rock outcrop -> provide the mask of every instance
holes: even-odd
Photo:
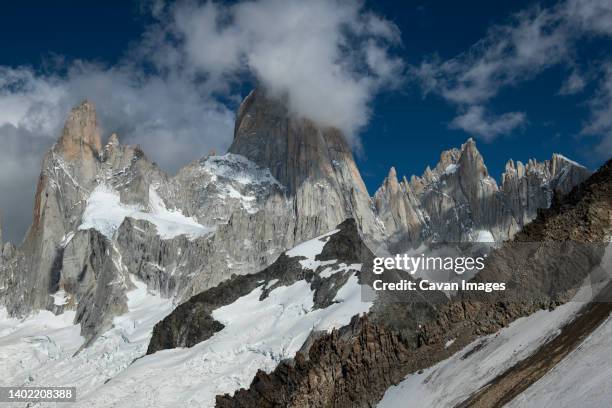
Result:
[[[115,134],[103,146],[93,103],[85,101],[70,112],[59,140],[44,158],[35,199],[33,222],[21,247],[4,244],[0,276],[0,300],[12,315],[23,315],[33,310],[46,309],[58,312],[75,308],[84,333],[90,339],[109,325],[114,315],[125,310],[125,291],[129,290],[127,274],[135,274],[152,289],[181,302],[236,275],[254,274],[272,264],[284,250],[331,230],[346,219],[353,218],[366,243],[377,251],[402,250],[429,241],[466,241],[486,230],[496,239],[506,239],[518,230],[539,206],[548,206],[553,190],[566,191],[586,174],[581,167],[557,155],[544,165],[528,165],[528,171],[508,172],[501,190],[488,175],[483,160],[471,140],[460,149],[443,152],[439,166],[417,179],[399,181],[393,170],[372,200],[368,193],[344,137],[336,129],[322,129],[306,119],[293,119],[281,101],[269,99],[260,89],[247,96],[238,113],[234,141],[228,154],[207,156],[188,165],[171,177],[150,161],[139,147],[123,145]]]
[[[268,168],[273,176],[287,188],[287,192],[293,201],[295,224],[293,233],[297,243],[332,229],[346,218],[355,218],[361,230],[373,241],[381,241],[382,233],[371,210],[371,199],[353,158],[351,149],[343,135],[336,129],[319,127],[311,121],[304,119],[295,119],[290,115],[286,106],[281,101],[269,99],[260,89],[250,93],[240,107],[237,117],[234,141],[229,150],[231,153],[240,154],[264,168]]]
[[[212,312],[216,309],[232,303],[261,286],[265,287],[260,300],[268,296],[269,292],[280,286],[289,286],[300,280],[306,280],[312,289],[315,307],[322,308],[329,306],[340,288],[346,283],[347,273],[322,277],[321,273],[325,268],[332,269],[337,268],[341,265],[372,265],[373,255],[361,239],[355,220],[348,219],[337,227],[337,231],[323,239],[325,243],[320,254],[314,259],[323,265],[313,269],[305,268],[301,262],[304,258],[284,253],[271,265],[258,273],[233,277],[217,286],[194,296],[179,306],[168,316],[156,325],[148,348],[147,355],[163,349],[182,347],[189,347],[206,340],[224,326],[213,319]]]
[[[217,397],[217,407],[350,407],[370,407],[376,405],[388,387],[400,381],[407,374],[432,365],[464,347],[479,336],[493,333],[518,318],[568,301],[588,275],[593,272],[601,260],[607,243],[603,241],[612,228],[612,159],[592,176],[564,197],[555,201],[550,209],[540,211],[536,219],[514,238],[492,253],[484,269],[472,282],[507,282],[510,294],[504,295],[461,291],[446,302],[424,303],[393,303],[378,297],[368,316],[354,319],[350,325],[319,337],[306,349],[290,361],[284,361],[271,373],[259,371],[248,389]],[[431,302],[436,297],[436,291],[427,295]],[[533,254],[527,257],[523,251],[529,251]],[[549,250],[555,248],[554,256]],[[536,256],[544,251],[544,256]]]
[[[585,168],[555,153],[552,160],[541,163],[532,160],[525,166],[520,162],[509,161],[500,186],[489,175],[483,159],[473,140],[469,139],[461,148],[443,152],[437,165],[433,170],[428,167],[422,177],[412,177],[410,181],[404,179],[398,183],[396,172],[393,168],[374,197],[378,217],[384,225],[392,251],[402,251],[426,242],[504,241],[510,238],[536,216],[537,209],[549,207],[555,193],[561,195],[566,193],[589,176],[590,172]]]
[[[269,408],[278,407],[373,407],[390,385],[399,382],[404,377],[405,365],[411,353],[408,347],[392,332],[372,323],[366,319],[357,319],[349,326],[321,337],[311,346],[307,355],[299,353],[292,362],[284,362],[270,375],[260,370],[248,390],[240,390],[232,398],[228,395],[217,397],[216,406],[220,408],[238,407],[242,408],[253,407]]]

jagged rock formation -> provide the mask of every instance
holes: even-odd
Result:
[[[347,218],[354,218],[368,245],[375,249],[402,249],[430,240],[469,240],[480,229],[490,230],[496,239],[504,239],[517,231],[539,206],[548,205],[553,187],[565,191],[584,176],[585,170],[558,156],[545,165],[529,164],[524,172],[518,164],[516,174],[508,171],[501,191],[487,174],[484,162],[471,140],[460,149],[443,153],[440,164],[420,178],[399,182],[393,170],[372,201],[342,135],[334,129],[320,129],[308,120],[292,118],[281,102],[267,98],[260,89],[247,96],[238,113],[234,141],[228,154],[207,156],[184,167],[173,178],[153,164],[139,147],[122,145],[116,134],[103,146],[93,103],[85,101],[69,114],[62,135],[44,158],[36,195],[33,222],[21,247],[5,244],[0,267],[0,300],[13,315],[22,315],[40,308],[58,312],[77,308],[77,319],[88,339],[110,325],[113,316],[125,310],[125,291],[130,290],[127,274],[134,274],[163,295],[183,301],[228,279],[233,274],[252,274],[273,263],[284,250],[328,231]]]
[[[349,216],[364,221],[359,225],[370,232],[376,230],[369,197],[342,136],[336,130],[320,131],[307,121],[295,122],[283,111],[284,122],[291,125],[292,133],[266,133],[271,121],[269,106],[281,107],[264,98],[253,103],[254,93],[243,105],[232,150],[259,159],[247,152],[254,147],[251,139],[245,137],[250,109],[262,110],[263,120],[252,125],[261,129],[271,148],[284,139],[289,147],[285,170],[291,173],[290,179],[272,165],[272,174],[262,161],[232,153],[206,157],[185,167],[174,177],[170,177],[148,160],[138,147],[122,145],[114,134],[103,148],[93,105],[86,101],[71,112],[61,137],[45,158],[36,195],[34,221],[11,269],[4,266],[1,276],[5,289],[0,296],[12,314],[23,314],[35,309],[49,309],[58,312],[75,307],[85,335],[92,337],[112,321],[112,316],[125,309],[126,274],[133,273],[166,296],[184,299],[220,283],[231,275],[255,272],[272,263],[282,251],[330,229]],[[302,167],[289,168],[299,162]]]
[[[163,349],[182,347],[190,347],[211,337],[214,333],[223,329],[223,325],[213,319],[212,312],[221,307],[230,304],[261,286],[265,287],[260,299],[265,299],[271,291],[281,286],[289,286],[300,280],[306,280],[314,292],[313,296],[315,308],[325,308],[332,304],[334,298],[350,275],[346,273],[336,273],[329,276],[320,275],[324,269],[336,269],[341,265],[356,265],[371,264],[373,255],[360,238],[355,220],[349,219],[338,226],[338,231],[324,238],[325,243],[320,254],[314,258],[321,266],[313,269],[305,268],[301,261],[305,258],[284,253],[271,265],[258,273],[233,277],[217,286],[195,296],[179,306],[168,316],[156,325],[148,348],[147,355]],[[349,267],[346,271],[354,271],[359,274],[360,270],[355,267]]]
[[[380,229],[371,210],[371,201],[366,187],[353,159],[351,148],[338,130],[330,128],[322,129],[307,119],[294,119],[289,115],[287,107],[280,101],[267,98],[261,90],[256,90],[250,93],[240,107],[237,117],[234,141],[229,151],[244,156],[261,166],[270,169],[271,173],[286,189],[295,202],[295,221],[294,232],[297,243],[331,229],[348,217],[356,218],[361,230],[373,241],[379,241],[382,237]]]
[[[270,263],[293,239],[287,232],[290,219],[284,188],[264,169],[237,155],[205,158],[188,166],[172,179],[150,161],[138,147],[121,145],[115,134],[102,149],[94,106],[86,100],[70,113],[61,137],[44,159],[35,201],[34,220],[23,245],[13,257],[13,263],[2,265],[2,301],[12,314],[21,315],[35,309],[49,309],[57,312],[76,307],[83,334],[90,338],[109,325],[114,315],[125,310],[125,291],[129,289],[127,274],[134,273],[167,296],[188,297],[220,282],[229,276],[225,271],[231,268],[231,273],[244,273],[258,269]]]
[[[427,220],[425,213],[421,210],[419,200],[411,187],[405,177],[400,184],[398,180],[396,171],[393,166],[389,172],[382,185],[376,192],[374,196],[375,208],[389,238],[401,245],[403,244],[407,245],[418,242],[425,233],[424,228],[426,228]]]
[[[88,102],[84,102],[70,113],[60,139],[46,155],[43,160],[42,169],[36,192],[33,219],[33,223],[28,231],[23,245],[20,249],[20,272],[8,286],[17,286],[7,293],[11,300],[5,302],[12,312],[24,312],[32,309],[49,308],[54,302],[48,293],[54,293],[57,289],[61,259],[57,258],[58,247],[69,231],[76,230],[80,222],[80,214],[84,208],[89,193],[94,185],[98,167],[101,141],[93,105]]]
[[[436,302],[434,307],[425,304],[426,313],[415,313],[415,303],[392,304],[378,298],[369,315],[353,321],[351,325],[318,338],[292,361],[283,361],[271,374],[259,371],[248,389],[238,391],[233,395],[217,396],[218,407],[357,407],[372,407],[379,401],[387,387],[396,383],[407,374],[429,366],[459,350],[479,336],[493,333],[520,317],[567,301],[575,292],[580,283],[600,263],[606,243],[602,242],[612,227],[612,159],[585,182],[563,198],[555,201],[551,209],[540,211],[536,219],[511,241],[494,251],[483,270],[472,282],[508,282],[510,296],[461,291],[447,302]],[[568,239],[591,244],[572,251],[567,243]],[[533,291],[539,281],[547,283],[545,290]],[[542,256],[533,256],[556,246],[555,257],[549,251]],[[524,256],[527,249],[532,256]],[[398,321],[411,323],[398,325]],[[449,347],[448,339],[454,339]]]
[[[349,326],[321,337],[311,346],[307,356],[301,353],[297,355],[294,361],[281,363],[271,376],[260,370],[248,390],[239,390],[233,398],[228,395],[218,396],[216,406],[220,408],[235,407],[245,408],[250,407],[372,407],[377,401],[376,396],[383,394],[390,384],[399,382],[403,377],[405,363],[410,355],[410,351],[402,341],[392,332],[370,322],[366,319],[355,319],[353,323]]]
[[[507,204],[520,226],[525,225],[535,217],[538,209],[549,207],[555,193],[562,195],[569,193],[573,187],[579,184],[587,178],[589,173],[585,168],[558,154],[553,154],[552,160],[541,163],[531,160],[524,166],[520,161],[515,164],[511,159],[506,165],[506,169],[502,176],[502,184],[501,189],[507,198]]]
[[[519,161],[515,169],[514,161],[509,161],[503,174],[501,188],[488,174],[484,161],[473,140],[469,139],[460,149],[453,149],[442,153],[438,164],[433,170],[428,167],[422,177],[412,177],[410,181],[404,179],[399,183],[395,170],[391,170],[383,185],[374,195],[377,212],[391,241],[390,248],[399,251],[418,246],[422,241],[457,242],[478,240],[491,241],[502,241],[511,237],[527,223],[535,217],[537,209],[549,207],[555,191],[561,194],[567,193],[572,187],[586,179],[590,173],[587,169],[555,153],[552,160],[541,163],[532,160],[525,166]]]

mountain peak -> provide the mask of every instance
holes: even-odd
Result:
[[[370,207],[370,197],[364,182],[354,161],[351,148],[341,131],[334,128],[319,126],[313,121],[291,115],[283,97],[276,98],[266,94],[263,89],[256,89],[247,96],[239,108],[236,123],[234,140],[228,152],[243,156],[263,168],[268,169],[273,177],[284,186],[288,196],[296,198],[300,204],[299,225],[294,229],[302,239],[313,237],[323,229],[330,229],[346,218],[353,217],[364,231],[372,232],[371,236],[379,236],[380,231]]]
[[[469,137],[461,146],[461,147],[460,151],[463,153],[468,151],[479,154],[480,156],[480,153],[477,148],[476,143],[473,138]]]
[[[397,185],[399,183],[397,175],[397,172],[394,166],[392,166],[389,171],[388,174],[387,178],[387,182]]]
[[[479,180],[488,176],[488,171],[484,163],[484,159],[478,150],[475,142],[471,137],[461,146],[460,152],[459,164],[463,172],[469,173],[469,177]]]
[[[88,100],[84,100],[72,109],[68,116],[61,136],[56,145],[56,150],[60,152],[66,159],[73,160],[79,158],[88,158],[99,153],[102,145],[100,132],[98,127],[96,111],[94,104]]]
[[[112,146],[116,146],[120,144],[119,138],[117,134],[116,133],[112,133],[111,137],[109,138],[108,145]]]
[[[268,168],[276,179],[288,188],[289,192],[294,193],[306,179],[332,179],[338,164],[349,161],[354,168],[351,149],[340,131],[330,128],[321,128],[307,119],[299,119],[291,116],[283,100],[269,96],[261,89],[255,89],[243,101],[238,111],[233,142],[229,149],[230,153],[242,155],[262,167]],[[359,188],[365,190],[365,185],[358,179]]]
[[[398,192],[400,188],[400,186],[399,181],[397,177],[397,173],[395,167],[391,167],[388,173],[388,176],[384,179],[383,183],[383,187],[387,189],[390,193],[394,194]]]

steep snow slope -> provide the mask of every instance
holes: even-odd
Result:
[[[371,303],[361,301],[361,288],[356,275],[361,268],[361,264],[339,264],[336,273],[348,274],[348,279],[337,292],[331,305],[325,308],[317,308],[313,298],[315,292],[307,280],[299,280],[287,286],[278,286],[261,299],[265,289],[277,285],[276,281],[264,282],[246,295],[227,305],[214,310],[212,315],[215,320],[223,324],[224,328],[208,339],[190,348],[181,348],[158,351],[137,361],[99,390],[79,402],[77,406],[106,407],[147,407],[153,405],[157,407],[213,407],[216,395],[233,392],[240,388],[248,386],[258,370],[272,371],[281,360],[294,357],[313,330],[326,331],[348,324],[353,316],[365,313],[371,308]],[[302,244],[286,253],[290,257],[299,257],[303,268],[328,272],[315,257],[320,254],[329,236],[337,231],[332,232]],[[336,261],[326,261],[324,266],[334,264]]]
[[[73,323],[75,312],[67,312],[57,316],[45,310],[22,320],[9,318],[4,310],[0,316],[0,365],[3,369],[3,374],[0,378],[0,385],[49,386],[76,386],[78,399],[97,394],[97,390],[106,381],[125,369],[137,358],[145,354],[153,325],[173,309],[172,302],[147,291],[146,284],[135,280],[136,289],[128,293],[128,304],[129,312],[114,319],[113,328],[104,333],[90,346],[80,350],[85,340],[80,335],[80,326]]]
[[[612,244],[608,244],[600,267],[606,274],[598,278],[596,287],[585,283],[571,301],[551,311],[543,310],[515,321],[497,333],[477,340],[449,358],[419,373],[409,375],[399,385],[390,387],[379,404],[378,408],[393,408],[404,405],[408,397],[419,402],[418,407],[454,406],[466,400],[469,396],[514,365],[529,356],[543,344],[557,335],[563,326],[573,320],[588,300],[593,298],[601,287],[612,278]],[[605,395],[612,395],[612,387],[599,389],[599,394],[594,391],[598,385],[606,381],[606,373],[610,373],[610,368],[592,371],[591,361],[596,360],[603,365],[612,361],[604,346],[612,344],[606,333],[612,332],[612,325],[608,319],[582,346],[514,401],[510,406],[542,407],[549,403],[553,406],[578,406],[577,401],[585,401],[576,396],[581,393],[584,398],[590,392],[590,406],[601,406],[601,401],[609,401]],[[560,392],[565,396],[558,405],[557,400]],[[583,372],[574,372],[575,367],[580,367]],[[580,391],[580,393],[565,391],[571,389]],[[590,378],[585,383],[582,378]],[[449,340],[447,347],[453,343]]]
[[[529,355],[548,339],[556,334],[560,327],[569,322],[583,304],[579,302],[571,302],[551,311],[540,311],[530,316],[516,320],[508,327],[493,335],[478,339],[448,359],[418,373],[409,375],[399,385],[390,387],[377,408],[395,408],[406,405],[406,401],[415,401],[415,406],[422,408],[450,407],[462,402],[471,394],[504,371]]]
[[[507,405],[508,408],[513,407],[562,408],[567,407],[596,408],[608,405],[612,399],[612,385],[609,380],[612,375],[612,325],[612,318],[608,318],[608,320],[589,336],[580,347],[575,350],[547,374]]]
[[[72,324],[74,312],[67,312],[58,316],[45,311],[22,321],[9,318],[4,314],[0,323],[0,362],[10,373],[0,380],[2,385],[34,385],[77,386],[77,407],[135,407],[214,406],[215,396],[248,386],[258,370],[272,371],[282,359],[293,357],[313,331],[328,331],[348,324],[353,316],[368,312],[372,304],[361,300],[361,289],[357,276],[362,264],[346,264],[332,260],[320,261],[315,260],[332,234],[339,231],[333,231],[288,251],[287,256],[298,259],[304,270],[319,271],[326,279],[333,274],[345,274],[347,278],[327,308],[317,308],[310,282],[299,280],[287,286],[278,286],[276,281],[263,282],[248,294],[227,305],[213,310],[213,318],[226,326],[207,340],[193,347],[167,350],[144,356],[153,326],[173,309],[172,302],[148,292],[144,283],[135,281],[136,289],[128,293],[128,313],[115,318],[113,328],[103,334],[90,346],[81,350],[84,340],[79,334],[79,326]],[[274,286],[273,290],[262,299],[263,291]]]
[[[541,378],[507,405],[507,407],[569,407],[596,408],[609,405],[612,400],[612,385],[609,380],[612,373],[612,355],[610,351],[612,347],[612,317],[608,317],[606,321],[586,338],[583,343]],[[612,276],[612,244],[606,248],[606,254],[603,263],[608,274]]]
[[[195,219],[185,216],[178,210],[169,210],[153,188],[149,188],[149,208],[143,208],[138,205],[129,205],[121,203],[119,193],[109,186],[103,184],[96,187],[89,197],[87,203],[79,229],[83,230],[94,228],[111,240],[123,221],[127,217],[146,220],[155,225],[158,233],[162,239],[171,239],[183,234],[192,239],[204,236],[212,232],[214,228],[206,227],[198,223]]]

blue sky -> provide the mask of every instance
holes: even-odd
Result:
[[[372,195],[393,165],[401,175],[421,174],[427,165],[434,166],[442,150],[458,146],[471,136],[475,138],[492,175],[498,179],[508,158],[545,160],[557,151],[594,169],[609,157],[612,143],[612,43],[612,4],[609,0],[525,1],[375,1],[344,7],[328,1],[304,11],[298,3],[266,0],[244,7],[193,5],[160,7],[157,3],[127,2],[27,1],[7,3],[0,14],[0,109],[0,140],[4,138],[4,168],[0,168],[0,188],[10,193],[0,197],[10,239],[19,240],[29,220],[31,198],[42,152],[53,142],[69,105],[86,96],[96,101],[106,131],[116,130],[130,142],[141,143],[150,155],[171,171],[211,148],[227,147],[233,113],[240,99],[258,81],[291,96],[297,113],[336,125],[324,112],[332,112],[357,148],[358,165]],[[300,77],[279,73],[262,59],[293,49],[305,39],[293,34],[279,49],[266,30],[283,34],[279,18],[304,14],[322,27],[320,42],[312,39],[313,53],[296,56],[315,61],[313,75],[321,77],[321,89],[339,97],[332,100],[299,88]],[[363,64],[339,78],[324,75],[337,49],[327,48],[326,31],[351,52],[342,62]],[[235,19],[228,29],[201,30],[213,21],[210,16]],[[334,24],[350,24],[353,35],[348,41],[334,29]],[[314,98],[334,105],[322,112],[307,103]],[[374,66],[364,55],[371,45],[379,58]],[[278,10],[274,30],[264,19]],[[243,31],[257,38],[259,43],[250,44]],[[203,73],[209,79],[190,86]],[[262,28],[252,22],[262,15]],[[321,59],[317,54],[316,45],[321,44]]]

